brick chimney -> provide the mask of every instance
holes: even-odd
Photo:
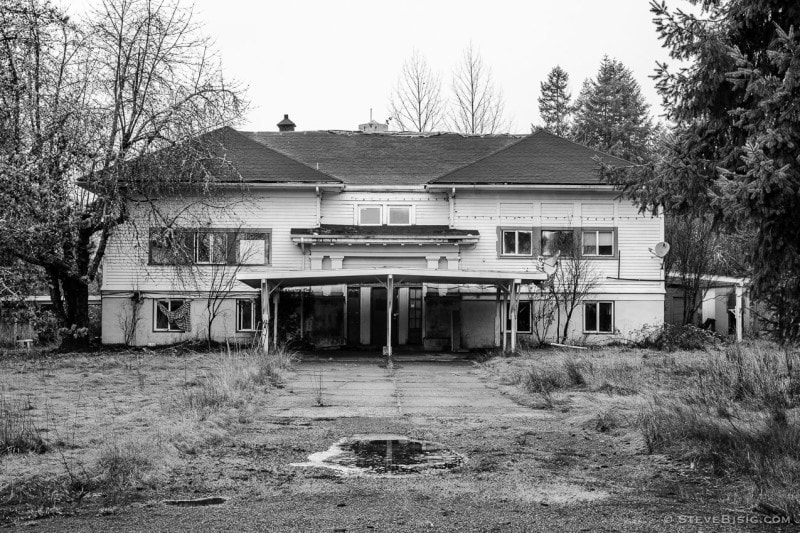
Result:
[[[289,132],[294,131],[296,126],[294,122],[289,119],[288,114],[285,114],[283,119],[277,125],[280,132]]]

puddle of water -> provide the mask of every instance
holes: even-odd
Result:
[[[359,435],[348,438],[343,438],[325,451],[312,454],[305,463],[294,463],[293,466],[310,466],[330,468],[346,474],[397,475],[426,473],[451,469],[463,465],[466,461],[464,456],[436,442],[417,440],[397,435]]]

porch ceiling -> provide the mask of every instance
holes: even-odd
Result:
[[[261,288],[262,279],[282,287],[298,287],[332,285],[355,283],[384,282],[391,274],[395,284],[431,282],[435,283],[495,285],[514,281],[525,284],[545,281],[548,276],[543,271],[525,272],[476,271],[389,268],[367,269],[320,270],[282,271],[265,270],[261,272],[241,272],[236,276],[240,282],[255,288]]]

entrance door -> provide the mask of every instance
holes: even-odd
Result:
[[[373,287],[371,290],[371,310],[370,314],[371,338],[370,345],[386,346],[386,335],[387,289],[384,287]],[[397,347],[398,341],[398,290],[394,289],[394,295],[392,325],[392,344]]]
[[[347,287],[347,344],[353,346],[360,344],[361,340],[361,332],[360,297],[361,291],[359,287]]]
[[[408,318],[408,329],[407,344],[422,344],[422,287],[413,287],[409,289]]]

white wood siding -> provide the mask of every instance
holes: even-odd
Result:
[[[303,257],[300,248],[290,241],[290,229],[294,227],[314,227],[316,220],[316,197],[313,191],[269,191],[253,189],[242,193],[230,192],[214,200],[215,205],[224,205],[224,209],[198,207],[184,212],[178,217],[184,227],[201,227],[207,224],[210,228],[219,229],[257,228],[271,230],[270,267],[283,270],[302,268]],[[148,220],[146,208],[134,209],[132,222],[127,223],[111,239],[103,263],[103,276],[102,291],[128,291],[135,290],[164,292],[191,290],[208,290],[202,280],[198,283],[184,270],[175,267],[148,265],[148,249],[149,227],[163,225]],[[175,216],[190,199],[159,201],[159,209],[168,216]],[[202,274],[210,272],[211,266],[196,266],[194,272]],[[262,270],[263,266],[242,266],[241,273],[251,269]],[[253,290],[243,285],[237,284],[236,290]]]
[[[321,224],[342,224],[349,225],[356,224],[357,206],[361,204],[389,204],[414,205],[414,225],[447,225],[449,221],[449,206],[447,197],[443,194],[434,195],[424,192],[389,192],[359,192],[325,193],[322,199],[321,210]]]
[[[454,223],[455,228],[476,229],[481,233],[479,243],[473,248],[464,248],[461,253],[461,268],[467,270],[529,270],[535,268],[535,258],[498,258],[498,227],[616,227],[618,251],[622,263],[615,259],[604,259],[592,261],[595,271],[604,286],[623,285],[630,282],[610,279],[615,277],[654,280],[661,279],[661,262],[648,251],[663,238],[663,219],[639,214],[636,207],[626,200],[617,199],[617,192],[592,192],[574,191],[552,192],[521,192],[458,191],[455,198]],[[532,205],[532,217],[516,218],[502,215],[510,213],[521,213],[523,205]]]

